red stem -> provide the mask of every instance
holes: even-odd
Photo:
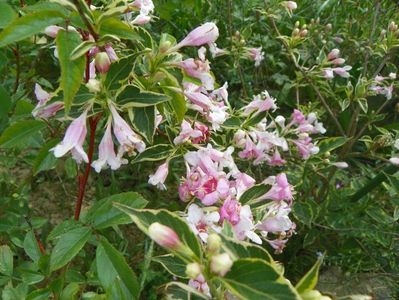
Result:
[[[89,118],[90,132],[90,137],[88,155],[88,162],[85,169],[84,175],[79,175],[78,180],[78,184],[79,188],[78,197],[76,202],[75,211],[74,217],[77,222],[80,216],[82,205],[89,176],[91,170],[91,166],[93,157],[95,142],[95,134],[98,122],[102,116],[100,114],[96,116]]]

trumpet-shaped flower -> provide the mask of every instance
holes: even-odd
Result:
[[[165,162],[165,163],[159,166],[155,173],[155,174],[150,175],[149,178],[148,183],[152,185],[156,186],[161,190],[166,190],[166,187],[164,183],[167,177],[169,169],[168,168],[168,162]]]
[[[67,152],[72,151],[74,158],[78,163],[82,161],[88,162],[88,158],[82,147],[87,133],[86,123],[87,111],[84,111],[80,116],[73,121],[67,129],[63,140],[58,145],[51,149],[54,153],[55,157],[60,157],[64,156]]]
[[[98,173],[108,165],[113,171],[119,169],[122,164],[126,164],[127,160],[120,158],[120,154],[116,155],[114,149],[114,145],[111,132],[111,124],[112,123],[108,122],[104,135],[100,143],[99,148],[99,158],[91,164],[96,171]]]
[[[220,216],[218,212],[214,211],[213,212],[205,213],[204,210],[195,204],[191,204],[188,209],[186,220],[188,224],[194,233],[200,237],[202,241],[206,243],[208,238],[209,232],[209,228],[217,232],[220,232],[220,227],[216,226],[220,219]]]
[[[196,28],[189,33],[181,42],[177,44],[175,48],[178,49],[182,47],[189,46],[201,46],[206,44],[210,44],[215,42],[219,35],[219,31],[217,26],[213,23],[212,22],[208,22]]]
[[[145,149],[145,145],[141,138],[134,132],[126,122],[118,113],[114,105],[110,104],[109,108],[110,108],[112,114],[113,120],[113,125],[114,133],[121,147],[122,152],[127,152],[131,155],[136,150],[139,152],[143,152]]]

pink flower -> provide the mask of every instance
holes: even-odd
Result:
[[[261,223],[257,225],[257,229],[264,231],[267,233],[269,232],[278,234],[278,233],[287,231],[291,230],[293,224],[291,220],[290,220],[288,216],[291,211],[291,209],[286,202],[281,202],[276,204],[269,208],[269,210],[267,214]]]
[[[349,71],[353,68],[350,66],[346,66],[342,67],[339,67],[331,69],[338,75],[344,78],[349,78],[350,76]]]
[[[47,118],[53,117],[56,113],[64,108],[64,103],[62,102],[55,102],[45,106],[38,106],[32,111],[32,115],[36,118],[49,119]]]
[[[175,49],[178,49],[182,47],[189,46],[201,46],[205,44],[210,44],[215,42],[219,35],[219,31],[215,23],[209,22],[208,22],[196,28],[187,35],[180,43],[175,46]]]
[[[157,222],[153,222],[149,227],[148,230],[148,234],[150,237],[152,239],[158,244],[163,247],[171,249],[176,249],[180,248],[182,244],[178,236],[174,230],[167,226],[161,224]]]
[[[152,0],[136,0],[129,4],[129,6],[132,6],[138,8],[142,14],[147,15],[152,12],[153,12],[154,8],[154,4],[153,4]]]
[[[245,173],[241,172],[238,173],[233,176],[237,179],[235,181],[236,197],[239,198],[243,193],[254,185],[256,181],[250,176]]]
[[[192,287],[202,293],[208,296],[209,297],[211,297],[210,290],[210,289],[205,279],[201,273],[196,279],[190,279],[188,283],[188,285]]]
[[[230,224],[235,225],[239,223],[240,219],[240,213],[241,207],[240,203],[236,200],[230,199],[226,199],[223,204],[223,205],[220,209],[220,221],[222,224],[224,220],[227,220]]]
[[[331,79],[335,77],[334,76],[333,69],[329,68],[325,68],[323,71],[323,77],[327,79]]]
[[[127,152],[130,154],[136,150],[141,153],[145,150],[145,144],[141,139],[130,127],[126,122],[118,113],[115,108],[113,104],[110,104],[109,107],[111,111],[113,119],[114,134],[118,141],[121,146],[122,152]]]
[[[340,53],[340,50],[336,48],[335,48],[331,50],[327,56],[328,60],[330,60],[330,61],[335,59],[339,57]]]
[[[167,177],[168,173],[168,162],[163,163],[165,164],[160,165],[155,173],[155,174],[149,176],[149,178],[148,183],[152,185],[156,186],[161,190],[166,190],[166,187],[164,183]]]
[[[281,166],[285,164],[286,162],[281,156],[279,152],[276,147],[274,154],[271,159],[269,163],[269,165],[274,166]]]
[[[214,79],[210,72],[209,62],[191,58],[189,58],[179,63],[178,66],[184,69],[185,73],[190,76],[198,79],[201,80],[202,85],[208,90],[213,90],[214,88]]]
[[[106,52],[111,62],[117,61],[118,59],[118,57],[115,51],[111,45],[109,44],[108,44],[104,46]]]
[[[181,130],[178,136],[174,139],[174,143],[175,145],[182,144],[188,141],[192,138],[197,138],[202,136],[202,132],[199,130],[195,130],[192,128],[190,123],[185,120],[183,120],[181,126]]]
[[[295,124],[301,124],[305,122],[306,118],[302,112],[296,109],[294,109],[294,111],[292,115],[292,119]]]
[[[35,95],[38,101],[38,103],[32,112],[33,117],[47,119],[53,116],[60,110],[64,108],[64,103],[62,102],[55,102],[46,106],[47,102],[51,99],[52,95],[43,90],[40,85],[36,83],[35,86]]]
[[[254,224],[253,223],[253,219],[251,210],[249,206],[245,205],[241,207],[240,212],[240,221],[235,225],[233,225],[233,228],[235,236],[238,240],[243,240],[246,238],[248,238],[254,242],[258,244],[262,244],[262,241],[258,235],[254,232],[256,228]]]
[[[293,188],[288,182],[286,175],[284,173],[278,174],[275,179],[275,181],[270,190],[264,195],[259,199],[270,199],[276,201],[282,201],[282,200],[286,201],[291,202],[293,198]]]
[[[49,93],[42,89],[42,87],[37,83],[36,82],[34,92],[36,97],[38,101],[38,106],[42,106],[46,104],[51,97],[51,96]]]
[[[242,109],[244,109],[244,115],[248,115],[254,112],[258,113],[270,110],[271,109],[275,110],[277,107],[275,103],[276,99],[270,96],[267,91],[265,91],[260,94],[255,96],[254,96],[253,100],[246,106]]]
[[[285,247],[285,246],[288,241],[287,239],[283,240],[284,239],[276,239],[274,240],[266,240],[269,244],[271,247],[275,249],[277,254],[282,252]]]
[[[136,25],[143,25],[149,23],[151,20],[151,16],[145,15],[140,13],[139,15],[135,17],[135,18],[131,23],[131,24]]]
[[[188,211],[186,219],[188,224],[194,233],[200,237],[202,241],[206,243],[208,238],[209,229],[211,229],[219,233],[221,228],[217,226],[220,218],[219,213],[214,211],[214,212],[205,213],[197,204],[192,204],[188,207]]]
[[[97,173],[98,173],[108,165],[109,165],[112,170],[118,170],[122,164],[126,164],[127,160],[121,158],[120,155],[116,155],[114,149],[114,145],[111,133],[111,124],[112,123],[108,122],[104,135],[100,143],[99,148],[99,158],[91,164]]]
[[[73,121],[67,129],[63,141],[50,150],[54,152],[55,157],[61,157],[65,155],[69,151],[71,151],[75,160],[79,163],[83,160],[87,163],[88,162],[88,158],[82,147],[87,133],[86,123],[87,111],[84,111],[78,118]]]
[[[306,134],[303,134],[303,136],[300,136],[298,140],[293,140],[293,143],[297,146],[299,153],[302,158],[306,160],[307,159],[313,154],[317,154],[319,152],[319,148],[312,143],[312,139]]]
[[[247,48],[247,57],[252,60],[255,61],[255,67],[261,66],[260,65],[260,64],[264,59],[264,52],[262,52],[262,47],[258,47],[260,48]]]

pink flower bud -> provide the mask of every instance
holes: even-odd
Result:
[[[224,276],[231,268],[233,264],[233,262],[229,255],[230,254],[224,253],[222,254],[216,255],[212,257],[210,267],[212,272],[217,274],[220,276]]]
[[[296,9],[297,9],[297,3],[294,1],[285,1],[281,4],[289,10],[292,11]]]
[[[103,74],[107,73],[110,67],[111,63],[110,59],[107,53],[105,52],[100,52],[96,54],[95,59],[95,64],[97,71]]]
[[[340,53],[340,50],[336,48],[335,48],[331,50],[327,57],[329,61],[330,60],[333,60],[339,57]]]
[[[208,22],[196,28],[187,35],[175,48],[179,49],[179,48],[187,46],[201,46],[205,44],[209,44],[215,42],[219,35],[219,31],[217,26],[213,23],[212,22]]]
[[[155,173],[155,174],[149,176],[148,184],[149,182],[149,184],[157,186],[160,190],[166,190],[166,187],[164,183],[167,177],[168,173],[168,162],[163,163],[165,164],[160,165]]]
[[[345,59],[341,58],[337,58],[331,61],[331,63],[335,65],[340,65],[345,63]]]
[[[161,224],[157,222],[155,222],[150,225],[148,229],[148,233],[151,239],[152,239],[158,244],[163,247],[171,249],[176,249],[180,247],[181,246],[181,242],[176,232],[169,227]]]

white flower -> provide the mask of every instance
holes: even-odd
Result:
[[[195,234],[199,235],[199,236],[203,242],[206,242],[208,237],[208,231],[211,227],[215,232],[220,232],[220,228],[216,225],[220,218],[220,216],[218,212],[205,213],[199,206],[195,204],[191,204],[188,209],[188,213],[186,219],[188,224]]]

